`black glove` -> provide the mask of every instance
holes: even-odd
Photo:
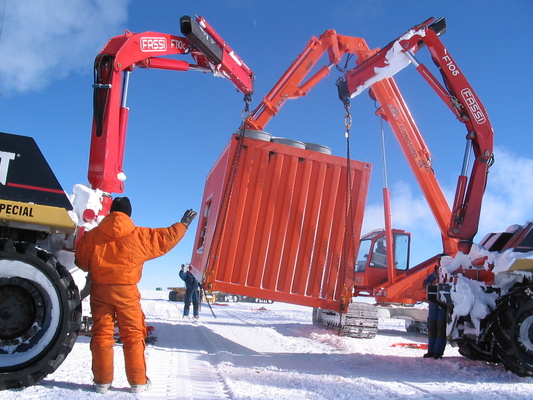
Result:
[[[180,222],[182,223],[188,228],[190,224],[194,219],[197,215],[197,214],[198,213],[191,209],[188,209],[184,214]]]

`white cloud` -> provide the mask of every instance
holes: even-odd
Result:
[[[533,159],[520,156],[503,148],[496,148],[494,152],[496,163],[490,168],[487,188],[482,207],[479,240],[488,232],[497,231],[503,231],[512,224],[523,224],[527,221],[533,219],[533,186],[530,179],[533,175]]]
[[[402,229],[412,234],[411,245],[411,266],[442,252],[442,244],[440,232],[433,216],[425,200],[418,189],[404,181],[399,181],[392,184],[390,188],[393,227],[397,229]],[[363,234],[372,230],[384,227],[383,207],[381,203],[379,204],[371,204],[366,208],[363,229]]]
[[[78,0],[74,1],[64,0],[53,0],[41,1],[23,0],[11,1],[6,3],[2,35],[0,39],[0,53],[2,61],[0,65],[0,89],[2,93],[31,91],[44,88],[52,82],[66,77],[71,73],[81,71],[86,73],[91,70],[95,56],[109,38],[122,33],[124,23],[127,19],[127,6],[130,0]]]
[[[426,230],[439,237],[438,228],[431,212],[425,200],[422,195],[413,193],[413,189],[419,193],[418,189],[412,187],[408,182],[403,181],[399,181],[394,183],[390,189],[391,195],[392,221],[395,228],[408,230],[419,229]],[[381,203],[368,205],[365,212],[364,232],[379,228],[383,228],[384,224],[383,207]]]

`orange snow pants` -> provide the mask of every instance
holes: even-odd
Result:
[[[113,285],[92,283],[90,301],[93,321],[91,342],[90,346],[92,353],[92,367],[94,378],[94,382],[99,384],[112,383],[114,366],[115,320],[118,327],[120,338],[123,344],[124,359],[127,378],[130,385],[141,385],[147,383],[145,353],[146,328],[144,315],[140,303],[140,294],[136,285]]]

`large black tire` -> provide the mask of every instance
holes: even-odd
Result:
[[[505,368],[520,376],[533,376],[533,286],[529,285],[512,289],[509,293],[501,298],[498,302],[497,306],[491,315],[489,321],[489,327],[492,338],[492,354],[496,358],[503,364]]]
[[[39,383],[43,378],[57,369],[72,349],[77,339],[80,326],[82,310],[79,292],[69,272],[51,254],[28,243],[18,243],[5,239],[0,239],[0,390],[30,386]]]

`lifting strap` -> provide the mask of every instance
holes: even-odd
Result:
[[[213,239],[209,249],[207,261],[204,269],[204,273],[209,273],[209,266],[212,261],[212,258],[218,257],[222,235],[219,234],[215,244],[215,236],[219,229],[224,229],[226,223],[226,219],[229,206],[229,202],[234,186],[235,179],[238,169],[239,161],[243,146],[242,144],[245,132],[246,121],[250,115],[250,104],[252,99],[250,94],[244,95],[245,106],[241,114],[242,120],[240,128],[239,139],[238,137],[239,144],[236,148],[230,167],[229,177],[224,186],[222,199],[221,200],[220,211],[217,216],[213,233]]]
[[[217,318],[211,305],[208,300],[207,295],[204,288],[202,284],[200,282],[199,286],[201,293],[201,294],[200,298],[205,297],[206,301],[207,304],[212,314],[215,319]]]
[[[348,262],[348,258],[350,254],[350,246],[354,247],[355,234],[354,229],[354,213],[352,180],[351,165],[350,142],[350,131],[352,123],[352,118],[350,112],[350,101],[346,97],[343,101],[346,112],[344,117],[346,145],[346,189],[345,212],[345,229],[342,260],[344,260],[344,265],[342,271],[343,275],[342,276],[343,288],[341,296],[341,302],[339,328],[339,334],[341,333],[343,325],[342,322],[342,314],[347,307],[351,300],[352,291],[352,287],[348,288],[346,285],[346,281]]]

